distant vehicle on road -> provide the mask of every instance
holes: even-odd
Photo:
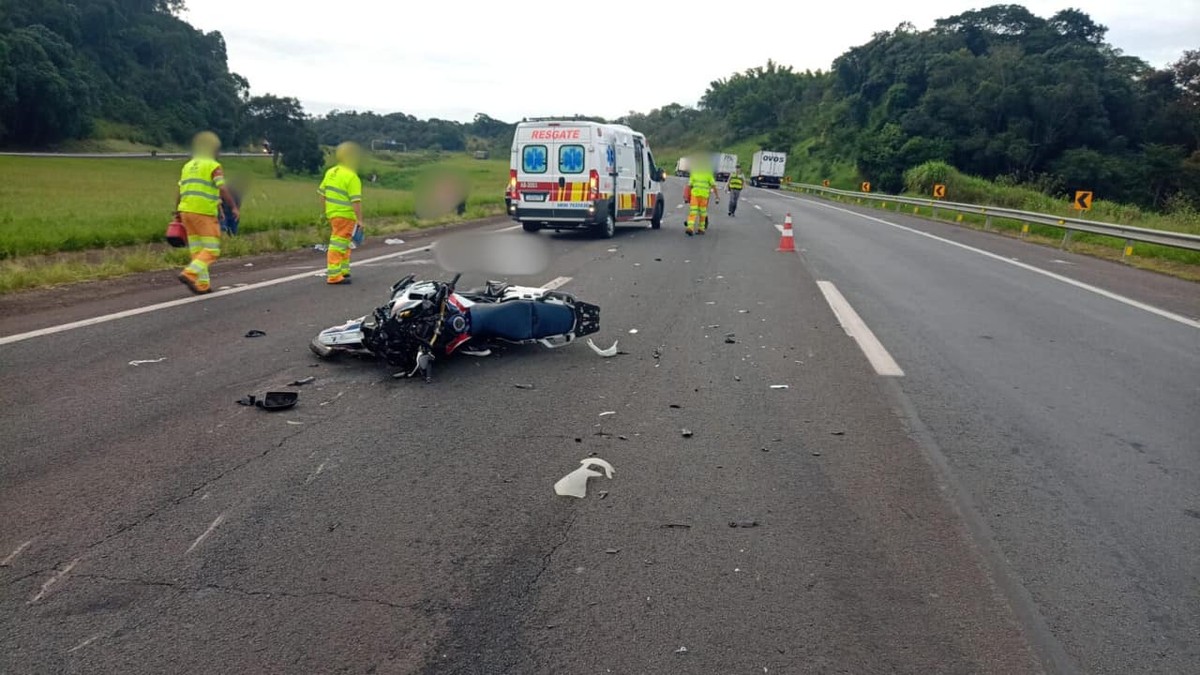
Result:
[[[738,159],[737,155],[729,153],[717,153],[713,155],[713,166],[715,179],[719,182],[727,182],[732,174],[736,170],[738,163]]]
[[[506,200],[509,215],[531,233],[544,229],[592,229],[604,238],[613,237],[617,223],[650,222],[654,229],[660,228],[664,213],[663,190],[664,171],[656,166],[644,135],[626,126],[574,120],[536,120],[518,123],[512,144],[510,177]]]
[[[675,172],[675,176],[685,178],[690,176],[690,163],[689,159],[685,157],[681,157],[677,162]]]
[[[783,152],[765,151],[759,151],[753,154],[751,172],[749,178],[751,185],[755,187],[779,188],[782,180],[785,175],[787,155]]]

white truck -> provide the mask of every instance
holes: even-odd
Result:
[[[737,155],[729,153],[717,153],[713,155],[713,170],[716,181],[723,182],[727,182],[736,169],[738,163],[738,159]]]
[[[750,183],[753,187],[779,188],[785,175],[787,154],[782,152],[764,151],[753,153],[751,173],[749,177]]]
[[[677,160],[675,171],[675,176],[686,178],[690,176],[690,163],[689,159],[685,157],[682,157]]]
[[[659,229],[664,216],[663,188],[664,172],[656,166],[644,135],[625,126],[576,120],[538,120],[521,122],[516,126],[511,153],[510,177],[505,197],[509,216],[522,224],[525,231],[535,233],[542,229],[592,229],[604,238],[612,237],[617,223],[650,223],[653,229]]]

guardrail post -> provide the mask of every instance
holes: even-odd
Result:
[[[1062,241],[1060,245],[1060,249],[1065,250],[1067,249],[1072,238],[1073,230],[1069,229],[1066,229]]]
[[[992,216],[984,211],[985,216],[984,231],[990,231],[992,227]]]
[[[939,219],[938,218],[938,210],[936,206],[937,205],[935,205],[931,207],[932,211],[932,218],[935,220]]]

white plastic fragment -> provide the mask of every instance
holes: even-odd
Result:
[[[385,239],[385,245],[401,245],[405,243],[405,240],[396,238]]]
[[[554,484],[556,495],[580,498],[585,498],[588,478],[599,477],[604,476],[611,479],[615,469],[606,461],[598,458],[590,457],[580,461],[581,466],[568,474]],[[604,474],[594,470],[590,467],[598,467],[602,469]]]
[[[606,412],[601,412],[598,416],[603,417],[614,415],[617,413],[614,411],[604,411]]]
[[[771,385],[769,389],[778,390],[783,390],[790,389],[790,385],[782,384],[775,385]]]
[[[677,654],[686,654],[688,651],[686,647],[687,646],[681,646],[679,649],[675,650],[676,655]]]
[[[590,337],[587,341],[587,343],[592,350],[601,357],[607,358],[611,358],[618,355],[618,342],[614,341],[613,345],[610,348],[604,349],[599,348]]]
[[[166,357],[162,357],[157,359],[143,360],[134,360],[129,362],[129,366],[138,366],[144,364],[153,364],[162,362],[168,359]]]
[[[632,334],[636,334],[640,331],[639,330],[635,328],[636,329],[630,329],[629,333]]]

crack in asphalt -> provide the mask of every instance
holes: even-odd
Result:
[[[85,546],[79,554],[57,562],[51,567],[35,570],[6,582],[5,586],[10,586],[35,576],[56,571],[72,560],[79,559],[94,549],[152,520],[159,515],[194,497],[203,490],[281,448],[290,440],[306,432],[310,427],[305,426],[290,434],[285,436],[277,443],[268,447],[260,453],[218,473],[215,477],[206,480],[181,497],[174,498],[138,519],[120,526],[116,530]]]
[[[149,587],[166,588],[182,593],[192,593],[204,591],[214,591],[246,597],[272,599],[278,597],[291,599],[308,600],[319,598],[334,599],[356,604],[371,604],[399,610],[414,610],[424,603],[416,603],[411,605],[401,604],[375,598],[331,592],[312,592],[302,593],[274,590],[251,590],[218,584],[191,585],[175,582],[97,574],[76,574],[73,577],[113,583],[123,583]]]
[[[534,587],[549,567],[553,556],[569,539],[570,532],[580,515],[580,511],[575,510],[563,531],[560,541],[553,545],[549,551],[542,556],[542,561],[538,570],[516,599],[522,599],[531,593]]]

